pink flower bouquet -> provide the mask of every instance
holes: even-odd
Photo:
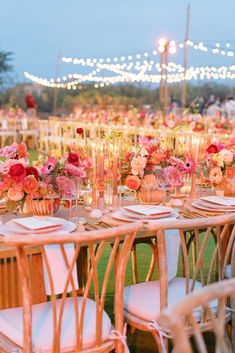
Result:
[[[160,170],[165,181],[165,185],[174,188],[183,186],[183,178],[195,172],[196,168],[196,162],[187,154],[177,157],[173,156],[173,151],[167,149],[163,149],[161,145],[161,141],[148,136],[139,138],[139,147],[133,149],[133,151],[128,153],[126,157],[126,161],[127,166],[123,173],[125,177],[125,183],[128,188],[133,191],[146,190],[154,190],[159,189],[159,183],[157,174]]]
[[[230,168],[234,166],[235,162],[235,143],[231,139],[231,142],[227,144],[223,144],[219,141],[217,141],[208,146],[205,152],[205,157],[202,163],[202,176],[207,179],[213,184],[217,185],[225,181]]]

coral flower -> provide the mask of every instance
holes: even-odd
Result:
[[[127,176],[125,183],[127,187],[131,190],[136,191],[141,185],[141,181],[139,177],[134,175],[131,175]]]
[[[14,201],[20,201],[22,200],[24,196],[24,192],[21,190],[16,189],[13,187],[11,187],[8,191],[7,196],[9,200]]]
[[[27,147],[25,143],[23,141],[22,143],[17,145],[17,150],[18,158],[26,158],[27,156]]]
[[[156,189],[157,185],[157,181],[155,175],[153,174],[147,174],[147,176],[146,174],[142,180],[141,187],[142,188],[154,190],[152,189]]]
[[[1,193],[5,192],[8,188],[8,186],[5,182],[1,181],[0,182],[0,193]]]
[[[30,194],[35,193],[38,188],[38,183],[34,176],[30,175],[25,178],[24,177],[23,184],[23,189],[26,193]]]
[[[219,167],[215,167],[211,169],[209,173],[209,178],[212,183],[219,184],[222,180],[223,177],[221,169]]]

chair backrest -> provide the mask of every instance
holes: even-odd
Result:
[[[219,281],[225,278],[225,267],[230,262],[234,263],[235,251],[235,214],[226,214],[228,215],[189,220],[166,220],[163,222],[149,223],[149,229],[156,231],[158,245],[159,259],[158,263],[159,267],[160,282],[161,310],[167,306],[168,292],[168,270],[167,265],[169,262],[167,258],[166,233],[170,230],[178,230],[178,235],[180,238],[180,247],[179,258],[182,257],[182,268],[180,269],[180,262],[179,260],[178,273],[181,272],[179,276],[185,278],[185,294],[192,292],[199,281],[202,287],[209,284],[216,280]]]
[[[23,236],[1,237],[0,244],[15,247],[18,266],[21,282],[23,305],[23,319],[24,329],[23,352],[28,353],[32,351],[32,310],[29,280],[29,271],[27,257],[27,250],[28,246],[39,246],[41,251],[45,269],[46,269],[51,293],[51,306],[53,322],[53,331],[54,333],[51,351],[54,353],[60,352],[60,346],[61,330],[63,323],[63,319],[69,287],[72,291],[71,295],[74,308],[75,333],[76,341],[72,350],[78,352],[82,351],[83,347],[82,342],[86,307],[90,294],[95,302],[95,321],[96,332],[94,346],[99,347],[102,343],[103,312],[108,283],[115,263],[115,327],[118,331],[122,332],[124,324],[123,319],[123,295],[125,275],[128,258],[135,235],[138,230],[142,228],[142,223],[138,222],[132,224],[108,229],[94,231],[74,233],[58,236],[39,234],[36,236],[31,235]],[[46,247],[54,244],[59,246],[60,255],[64,262],[67,269],[67,278],[63,281],[64,286],[59,307],[54,286],[53,273],[51,269]],[[76,286],[74,279],[74,269],[77,265],[78,256],[86,246],[87,251],[88,264],[87,273],[87,278],[81,298],[81,301],[78,305]],[[68,245],[74,244],[74,252],[72,258],[67,257],[66,246]],[[110,251],[107,250],[107,244],[110,244]]]
[[[194,353],[196,344],[198,353],[205,353],[211,351],[221,353],[229,353],[233,351],[228,337],[225,330],[226,324],[230,318],[230,312],[226,305],[229,302],[234,304],[235,296],[235,279],[229,279],[231,280],[226,280],[206,286],[202,290],[190,294],[182,301],[172,308],[164,310],[159,317],[159,323],[161,327],[170,330],[174,345],[174,353]],[[199,320],[194,316],[199,307],[201,310],[201,314],[204,318],[205,329],[213,333],[213,343],[211,338],[211,344],[205,341],[205,336],[200,326]],[[211,308],[211,303],[214,301],[218,302],[216,311]],[[190,339],[194,337],[194,342]],[[214,346],[216,347],[210,350]]]

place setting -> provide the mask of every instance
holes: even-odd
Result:
[[[193,207],[203,211],[216,213],[221,214],[231,212],[235,212],[235,198],[233,197],[225,197],[209,196],[205,196],[207,197],[202,197],[198,199],[191,202],[191,204]]]
[[[140,221],[145,224],[147,224],[150,222],[154,222],[161,219],[166,218],[176,218],[180,215],[177,211],[172,208],[164,206],[145,205],[137,204],[138,205],[125,206],[117,210],[102,217],[102,220],[108,222],[106,223],[115,224],[126,223]]]
[[[20,218],[14,218],[4,224],[0,228],[0,235],[5,236],[23,236],[32,235],[36,237],[38,235],[43,235],[43,234],[51,236],[58,235],[62,235],[67,234],[74,231],[76,227],[75,223],[66,220],[61,218],[55,217],[43,216],[45,217],[35,216],[30,217]]]

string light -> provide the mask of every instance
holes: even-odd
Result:
[[[55,79],[48,79],[36,76],[25,71],[25,77],[30,80],[46,87],[70,89],[81,89],[83,83],[94,83],[94,88],[103,87],[107,85],[128,82],[158,83],[162,80],[167,80],[168,83],[177,83],[185,80],[190,81],[188,80],[223,79],[221,80],[230,79],[235,79],[235,65],[228,67],[224,66],[216,67],[213,66],[197,67],[190,66],[184,73],[184,69],[181,65],[177,65],[173,63],[169,63],[169,65],[165,68],[169,71],[169,75],[153,74],[147,74],[147,67],[143,66],[141,71],[134,73],[128,72],[111,66],[113,72],[116,73],[116,76],[96,76],[91,73],[85,75],[79,74],[69,74],[67,78],[72,80],[64,82],[62,81],[65,77]],[[104,64],[103,64],[107,70],[109,65]]]
[[[232,57],[235,55],[235,51],[233,51],[230,49],[231,45],[230,43],[226,43],[224,49],[220,43],[217,43],[213,46],[207,46],[203,44],[203,42],[196,43],[190,40],[188,40],[184,43],[179,43],[179,48],[183,49],[185,45],[186,45],[193,48],[193,49],[198,50],[205,52],[210,52],[213,54],[218,54],[223,56],[228,55],[226,56]]]

